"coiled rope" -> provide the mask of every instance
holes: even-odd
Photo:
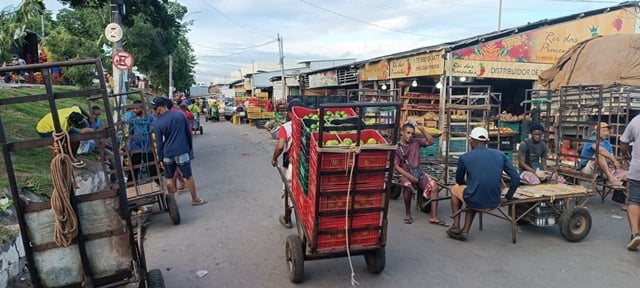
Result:
[[[53,133],[53,140],[54,156],[50,164],[51,175],[53,183],[53,190],[51,198],[51,209],[54,214],[55,221],[54,230],[54,239],[57,245],[65,247],[69,246],[73,240],[77,236],[78,228],[78,221],[70,201],[72,186],[74,184],[73,169],[73,163],[84,163],[73,156],[67,130],[59,133]]]

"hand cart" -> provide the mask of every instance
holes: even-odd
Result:
[[[17,67],[0,67],[0,74],[21,69],[36,70],[42,73],[46,90],[46,94],[34,96],[17,96],[0,100],[0,108],[11,110],[13,105],[40,105],[44,101],[51,112],[55,128],[54,138],[8,140],[6,128],[13,123],[3,123],[0,113],[0,142],[12,196],[16,203],[15,208],[33,287],[112,287],[135,284],[141,287],[165,287],[161,271],[157,269],[147,271],[143,245],[143,225],[133,228],[126,196],[122,164],[114,159],[120,159],[119,149],[114,149],[112,158],[113,170],[102,161],[91,165],[100,167],[107,183],[96,188],[97,192],[77,196],[71,165],[75,164],[80,167],[82,162],[74,158],[69,143],[81,140],[95,139],[99,143],[106,142],[116,148],[118,144],[113,118],[107,117],[107,127],[101,130],[68,136],[62,129],[58,112],[59,102],[63,99],[101,95],[102,104],[108,114],[112,112],[106,92],[106,84],[103,77],[99,77],[98,87],[68,92],[56,92],[52,84],[51,70],[55,67],[87,66],[98,75],[104,75],[100,59],[92,59],[52,63],[35,64]],[[52,147],[57,153],[52,162],[52,174],[54,189],[51,202],[29,203],[21,199],[13,158],[14,154],[37,150],[41,152],[46,147]]]
[[[590,197],[595,195],[596,191],[577,185],[557,184],[544,184],[529,186],[520,186],[514,195],[514,199],[503,204],[494,211],[484,212],[479,213],[479,226],[482,231],[482,214],[488,214],[510,222],[512,234],[512,242],[516,244],[516,224],[529,224],[542,227],[558,225],[562,236],[570,242],[578,242],[584,239],[590,232],[592,225],[592,219],[590,213],[584,206]],[[506,188],[502,194],[506,194]]]
[[[125,137],[122,145],[125,158],[124,165],[124,171],[127,176],[126,189],[129,208],[138,216],[148,217],[154,212],[164,213],[168,212],[172,223],[177,226],[181,221],[179,210],[175,197],[167,192],[163,183],[163,179],[159,164],[156,147],[153,134],[149,127],[151,119],[146,110],[147,97],[140,92],[128,92],[113,95],[119,115],[124,116],[116,125],[117,132]],[[126,112],[133,108],[142,108],[143,113],[139,117],[134,115],[128,116]],[[124,105],[122,99],[139,100],[143,103]],[[143,147],[129,147],[130,141],[134,141]],[[157,204],[158,210],[152,208]]]
[[[286,240],[285,251],[289,279],[295,283],[302,282],[304,274],[304,261],[358,255],[364,255],[368,271],[375,274],[381,273],[384,269],[387,225],[388,197],[391,187],[392,164],[399,119],[399,102],[354,104],[321,104],[319,110],[294,107],[292,113],[292,147],[289,151],[292,164],[292,186],[288,185],[283,169],[278,169],[285,184],[285,214],[279,220],[286,228],[291,226],[291,214],[295,214],[297,235],[289,235]],[[397,120],[387,124],[366,125],[363,120],[367,107],[394,108],[390,113]],[[347,116],[342,125],[316,120],[318,130],[325,133],[310,132],[306,122],[302,121],[305,115],[318,113],[320,120],[338,111],[343,111]],[[353,143],[348,147],[327,146],[324,141],[342,139],[350,137]],[[393,130],[392,143],[388,143],[377,131],[383,129]],[[378,144],[364,145],[369,138],[374,138]],[[338,133],[346,131],[355,131],[355,133]],[[347,170],[351,175],[345,176]]]

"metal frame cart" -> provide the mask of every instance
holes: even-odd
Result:
[[[100,191],[77,196],[71,173],[64,172],[72,169],[70,162],[63,159],[76,151],[69,151],[70,141],[95,139],[99,142],[104,141],[116,148],[118,144],[113,118],[108,117],[106,129],[67,137],[64,133],[54,134],[54,138],[19,140],[7,138],[7,129],[13,123],[3,123],[0,114],[0,142],[12,197],[16,202],[15,207],[33,287],[112,287],[135,283],[142,287],[165,287],[161,271],[157,269],[147,271],[143,246],[142,225],[138,225],[136,234],[132,225],[126,195],[122,164],[118,161],[113,161],[113,171],[100,160],[99,164],[106,178],[106,183]],[[111,114],[104,77],[98,77],[98,87],[66,92],[56,92],[52,84],[51,67],[89,67],[99,75],[103,75],[103,68],[99,59],[83,60],[0,68],[0,73],[15,71],[19,69],[36,70],[43,74],[45,94],[34,96],[17,96],[0,100],[0,107],[11,109],[15,105],[32,104],[36,102],[46,102],[52,114],[55,131],[62,132],[58,110],[58,101],[69,98],[100,95],[106,113]],[[12,154],[29,149],[45,149],[53,144],[58,153],[52,162],[52,172],[67,177],[55,182],[53,197],[59,201],[31,203],[21,200]],[[77,234],[64,234],[67,230],[55,230],[56,225],[75,226],[65,222],[56,222],[56,216],[61,214],[77,220],[76,224]],[[120,159],[119,149],[113,149],[114,159]],[[64,237],[62,241],[57,237],[61,232]],[[59,205],[68,208],[60,210]]]
[[[130,150],[127,144],[128,140],[137,138],[140,135],[129,135],[131,125],[149,125],[148,121],[147,104],[147,97],[141,92],[130,92],[110,95],[114,100],[119,122],[116,125],[116,133],[124,139],[122,144],[124,156],[124,170],[125,174],[129,174],[132,179],[127,179],[126,184],[127,199],[128,199],[130,210],[138,212],[139,216],[150,216],[150,212],[169,213],[171,221],[174,225],[180,224],[181,220],[179,209],[175,197],[167,192],[163,183],[162,174],[159,167],[159,161],[155,142],[152,134],[148,135],[150,141],[146,150],[152,154],[152,157],[147,158],[148,154],[143,153],[145,159],[141,159],[139,164],[134,165],[132,160],[135,153],[140,153],[145,151],[134,151]],[[126,119],[127,111],[133,108],[143,108],[143,115],[141,119]],[[121,102],[124,97],[133,98],[142,102],[141,104],[133,104],[125,105]],[[157,204],[159,209],[155,211],[147,207],[154,206]],[[137,177],[134,176],[134,172],[137,168],[139,172]],[[151,173],[152,168],[155,173]]]
[[[292,113],[292,129],[293,143],[289,153],[292,165],[292,187],[286,186],[285,202],[285,216],[280,221],[284,224],[291,223],[291,212],[295,213],[296,219],[297,235],[288,235],[285,250],[289,279],[295,283],[302,282],[304,274],[304,261],[358,255],[364,255],[368,271],[375,274],[381,273],[385,265],[385,252],[387,225],[388,195],[391,189],[391,178],[393,171],[393,161],[399,121],[399,102],[382,103],[340,104],[321,104],[319,110],[294,107]],[[364,124],[365,112],[370,107],[379,108],[394,108],[392,115],[397,119],[393,123],[368,125]],[[348,117],[327,122],[308,120],[305,116],[317,113],[319,120],[338,111],[345,113]],[[386,129],[394,131],[389,143],[377,131]],[[329,141],[344,141],[349,137],[353,143],[347,146],[335,146]],[[310,132],[309,125],[317,124],[319,132]],[[286,179],[281,170],[281,175],[286,185]],[[291,199],[293,207],[288,204]]]

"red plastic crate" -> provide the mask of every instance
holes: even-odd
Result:
[[[350,228],[378,227],[380,226],[381,216],[381,212],[372,212],[368,213],[357,214],[353,216],[353,221]],[[318,225],[319,231],[345,230],[345,216],[324,216],[318,218]]]
[[[341,192],[348,191],[350,187],[349,184],[350,175],[324,175],[318,176],[317,173],[310,172],[309,181],[309,191],[313,191],[314,195],[318,190],[316,186],[317,177],[320,177],[320,187],[319,192]],[[384,171],[379,173],[369,174],[362,174],[354,175],[351,181],[352,186],[351,187],[352,191],[367,190],[380,190],[384,189],[385,181],[385,175]]]
[[[355,195],[354,205],[352,206],[356,209],[373,208],[383,208],[385,194],[383,193],[369,194],[361,194]],[[346,209],[347,201],[347,195],[333,195],[331,196],[321,196],[319,206],[320,212],[326,212],[343,211]]]
[[[321,251],[334,250],[339,250],[346,249],[346,234],[344,232],[336,234],[329,234],[319,233],[317,243],[317,250]],[[366,247],[370,246],[374,246],[378,244],[379,237],[380,233],[378,229],[373,229],[369,230],[352,232],[350,236],[351,236],[350,246],[356,248]]]
[[[355,154],[341,153],[323,153],[320,165],[321,171],[330,171],[349,170],[353,162]],[[357,168],[360,169],[377,169],[386,168],[387,165],[388,155],[391,151],[370,151],[364,150],[359,153]],[[368,130],[370,129],[361,131],[361,139],[366,142],[370,138],[375,138],[378,144],[387,144],[386,140],[375,130]],[[334,140],[350,138],[355,142],[357,135],[356,133],[343,133],[336,135],[332,133],[323,133],[323,142],[330,140]],[[311,157],[319,157],[317,147],[318,149],[319,133],[314,131],[311,136],[311,144],[310,151]]]

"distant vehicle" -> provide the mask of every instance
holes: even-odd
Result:
[[[236,110],[236,106],[234,101],[229,101],[225,103],[224,110],[224,116],[225,120],[230,121],[233,115]]]

